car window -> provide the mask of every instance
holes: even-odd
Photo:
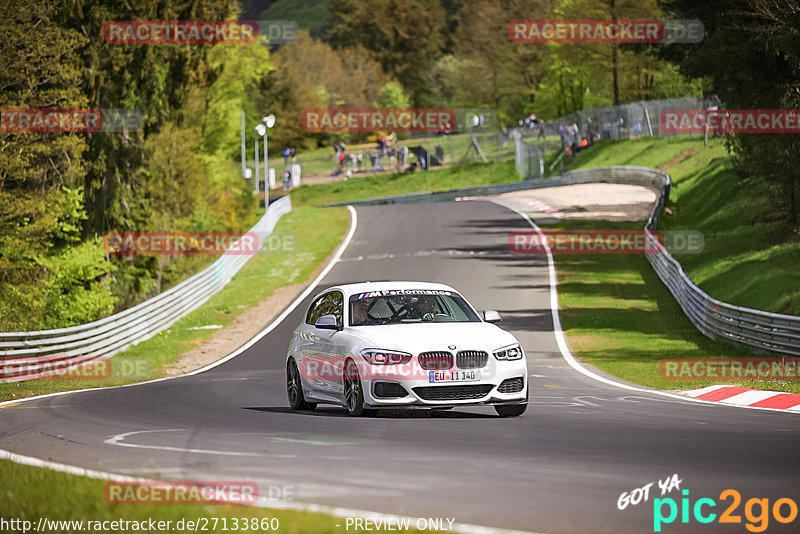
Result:
[[[348,323],[352,326],[361,326],[429,322],[480,322],[480,318],[461,296],[451,291],[426,290],[390,290],[357,294],[350,297],[349,306],[350,318]]]
[[[343,294],[338,291],[333,291],[325,294],[320,297],[310,306],[306,319],[306,324],[314,325],[319,318],[325,315],[333,315],[336,317],[338,326],[342,324],[343,316]]]

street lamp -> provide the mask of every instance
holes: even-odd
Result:
[[[256,135],[263,136],[264,141],[264,156],[265,206],[265,210],[269,204],[269,178],[268,155],[268,129],[274,127],[276,120],[274,113],[262,118],[262,122],[255,126]],[[258,194],[258,140],[256,137],[256,188],[255,190]]]
[[[256,136],[254,139],[255,149],[255,169],[254,190],[255,194],[259,194],[259,142],[258,135],[265,135],[261,130],[266,130],[262,124],[258,124],[255,128]]]

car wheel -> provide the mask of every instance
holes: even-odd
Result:
[[[364,408],[364,397],[362,384],[359,375],[357,366],[353,360],[348,360],[346,364],[343,376],[344,384],[343,392],[345,399],[345,405],[348,415],[356,417],[361,416],[370,416],[375,415],[376,411]]]
[[[311,403],[306,401],[304,396],[300,374],[294,359],[290,358],[287,364],[287,393],[290,405],[293,410],[312,410],[316,408],[316,403]]]
[[[504,417],[516,417],[522,415],[526,411],[527,407],[527,403],[522,404],[504,405],[494,405],[495,410],[499,416]]]

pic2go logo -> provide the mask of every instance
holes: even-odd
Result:
[[[688,488],[681,491],[683,496],[680,506],[673,498],[656,498],[653,502],[653,526],[654,532],[658,533],[662,531],[662,525],[673,523],[678,517],[679,512],[681,517],[680,522],[684,524],[689,524],[692,518],[699,523],[706,524],[714,522],[717,517],[711,510],[717,507],[717,502],[709,498],[701,498],[691,504]],[[745,503],[743,511],[746,519],[745,528],[750,532],[763,532],[768,528],[770,516],[779,523],[786,524],[790,523],[798,517],[798,504],[790,498],[781,498],[774,501],[771,508],[769,498],[751,498]],[[727,489],[719,494],[719,500],[724,502],[730,499],[731,503],[719,517],[718,524],[742,524],[742,517],[736,514],[738,508],[742,501],[741,495],[737,490]]]

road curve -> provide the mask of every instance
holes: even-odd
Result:
[[[660,494],[655,483],[649,501],[620,511],[616,506],[620,494],[677,473],[692,499],[708,496],[717,500],[722,489],[737,488],[745,500],[751,497],[798,499],[800,420],[796,415],[714,406],[622,389],[592,379],[570,368],[558,350],[553,333],[546,257],[508,253],[508,232],[530,228],[525,220],[509,209],[486,201],[358,208],[358,226],[350,244],[318,289],[345,282],[400,279],[442,282],[455,286],[478,308],[498,309],[505,320],[500,324],[518,337],[527,353],[531,380],[531,405],[522,418],[496,418],[491,408],[462,409],[432,415],[428,411],[383,413],[375,419],[349,419],[341,408],[321,407],[315,412],[290,413],[286,399],[283,368],[287,343],[308,302],[304,302],[266,336],[232,360],[200,374],[130,387],[77,393],[34,400],[0,409],[0,450],[113,473],[178,480],[256,480],[263,488],[285,486],[296,500],[357,509],[416,516],[451,517],[463,523],[545,532],[652,532],[652,499]],[[676,524],[665,532],[697,532],[699,523]],[[797,530],[798,521],[783,526],[772,520],[768,531]],[[732,530],[746,532],[741,524]]]

